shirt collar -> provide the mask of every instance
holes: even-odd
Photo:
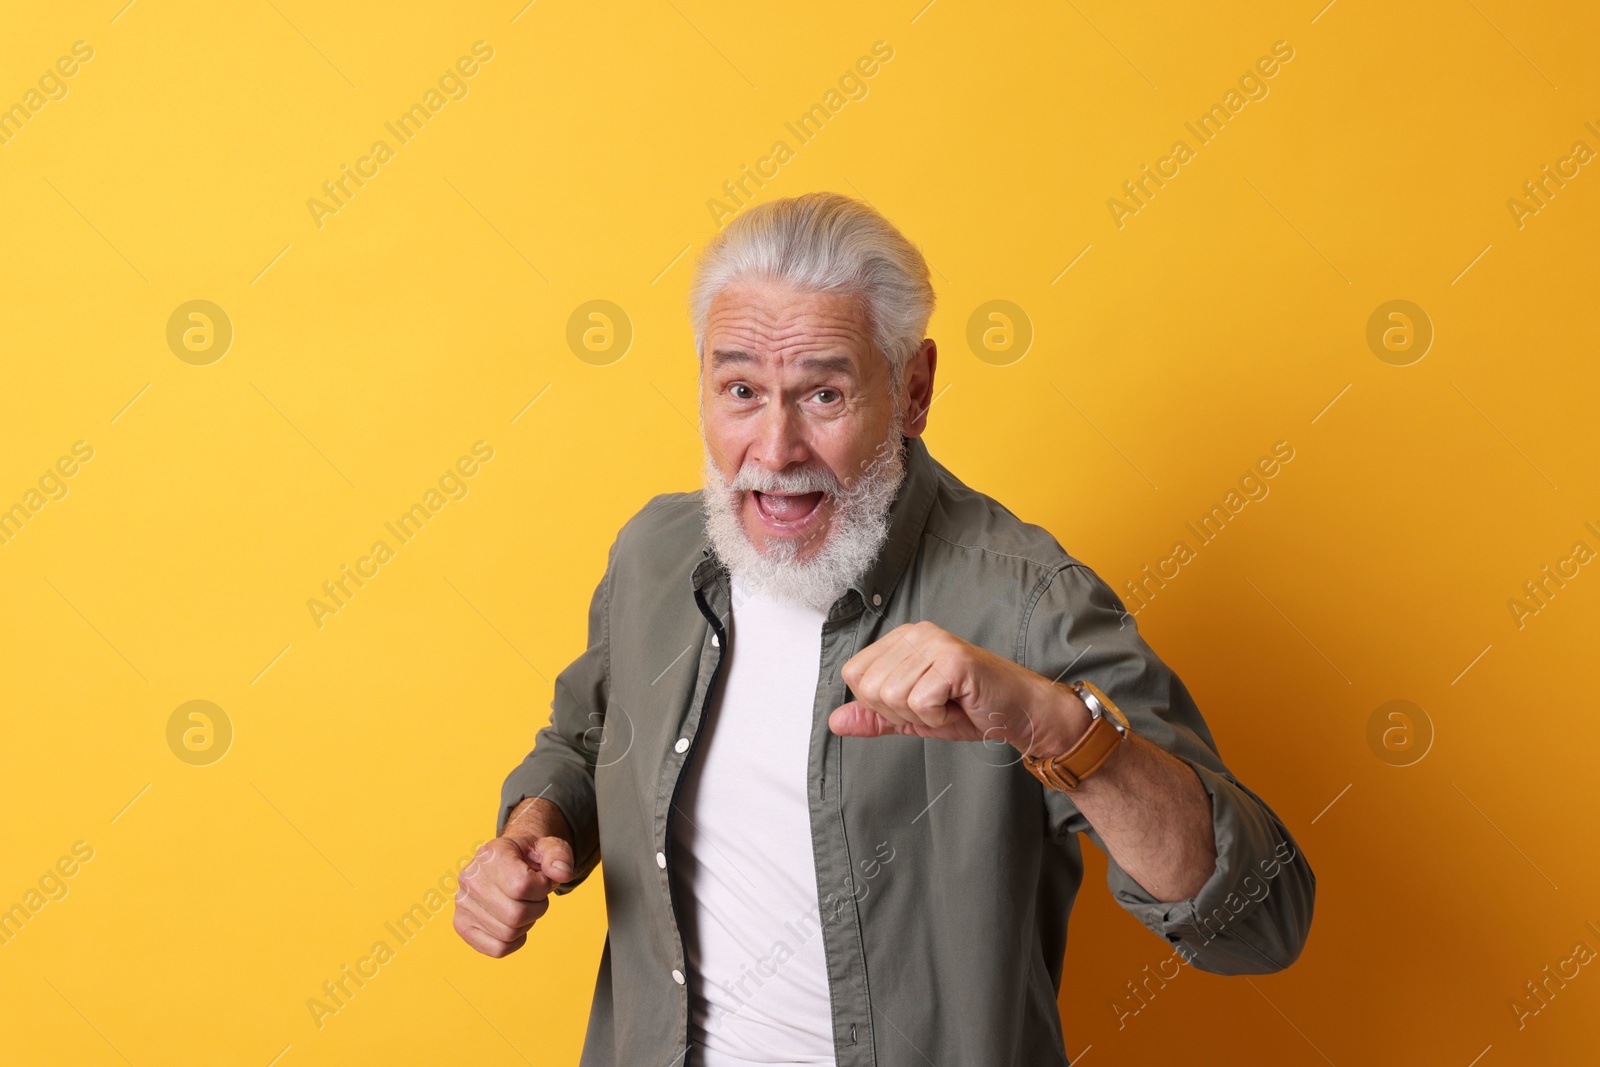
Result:
[[[938,485],[938,468],[920,437],[904,438],[906,474],[889,512],[889,530],[884,543],[874,561],[834,604],[829,613],[830,620],[848,617],[863,609],[880,616],[884,614],[890,599],[921,538]],[[693,571],[690,584],[697,590],[725,569],[714,554],[702,528],[699,544],[701,557]]]

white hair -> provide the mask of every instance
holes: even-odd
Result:
[[[874,347],[888,359],[896,387],[903,379],[904,369],[924,338],[936,302],[926,261],[916,246],[871,206],[835,192],[813,192],[796,197],[765,202],[742,213],[709,243],[698,260],[689,298],[696,351],[703,360],[709,308],[718,291],[745,279],[783,282],[803,291],[841,293],[859,299],[870,322]]]

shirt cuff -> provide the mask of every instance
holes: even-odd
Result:
[[[1293,839],[1259,799],[1230,775],[1185,760],[1200,780],[1210,798],[1217,855],[1215,870],[1192,898],[1177,902],[1159,902],[1108,856],[1108,882],[1117,902],[1150,930],[1173,944],[1185,962],[1220,974],[1269,973],[1285,968],[1299,955],[1309,923],[1310,891],[1315,883]]]

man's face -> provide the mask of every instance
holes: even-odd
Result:
[[[751,544],[764,555],[782,545],[788,558],[800,562],[815,555],[826,541],[835,519],[837,500],[826,491],[786,491],[830,482],[847,490],[877,456],[895,420],[896,402],[888,360],[871,346],[871,326],[864,309],[855,299],[833,293],[804,292],[779,283],[742,282],[718,292],[709,309],[700,382],[702,425],[709,456],[726,481],[733,482],[741,470],[777,476],[766,481],[775,491],[740,491],[737,504],[739,521]],[[921,431],[921,413],[910,410],[902,431],[910,436]],[[923,351],[912,362],[924,366],[931,384],[932,351]]]

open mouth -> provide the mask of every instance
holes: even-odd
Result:
[[[801,494],[772,494],[751,490],[755,509],[765,525],[776,532],[793,532],[803,527],[819,509],[826,494],[819,491]]]

